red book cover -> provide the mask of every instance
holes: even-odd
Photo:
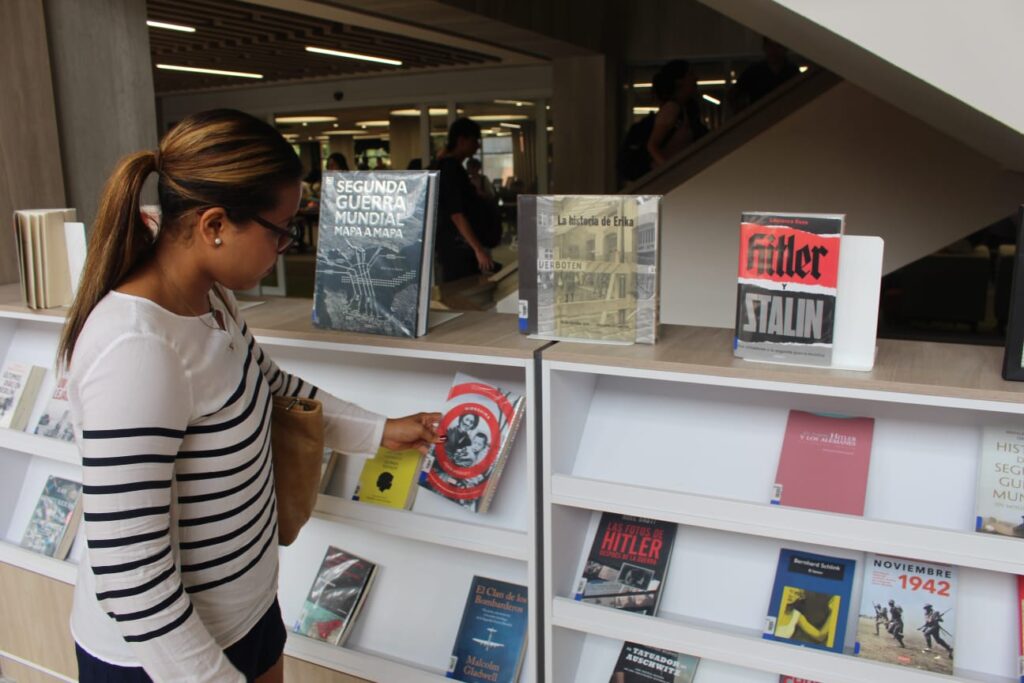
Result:
[[[873,418],[853,418],[821,415],[798,411],[790,411],[772,494],[772,504],[863,516],[874,423]]]
[[[1017,576],[1018,586],[1018,627],[1019,625],[1018,641],[1020,657],[1019,662],[1019,675],[1021,683],[1024,683],[1024,576]]]

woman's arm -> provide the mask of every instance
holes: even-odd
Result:
[[[651,157],[653,166],[658,166],[664,163],[667,157],[662,150],[663,146],[673,132],[675,124],[679,117],[680,111],[679,105],[675,102],[670,101],[662,105],[657,112],[652,130],[647,142],[647,150]]]
[[[194,611],[174,559],[170,530],[174,463],[192,411],[191,386],[178,354],[160,339],[146,335],[130,335],[117,339],[71,387],[72,410],[77,412],[82,431],[79,447],[82,456],[84,528],[99,606],[113,619],[147,673],[155,680],[245,681],[245,677],[233,667]]]

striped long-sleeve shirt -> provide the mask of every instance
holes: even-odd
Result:
[[[70,623],[75,639],[84,649],[104,661],[125,666],[143,666],[156,681],[245,681],[222,651],[245,635],[274,602],[278,572],[276,511],[269,437],[271,395],[314,397],[324,402],[326,445],[348,453],[371,456],[382,439],[384,417],[336,399],[277,367],[255,341],[235,310],[212,296],[213,308],[222,311],[227,330],[220,329],[213,314],[196,317],[177,316],[148,300],[112,291],[91,313],[78,340],[69,371],[69,396],[83,467],[84,526],[88,549],[80,568]]]

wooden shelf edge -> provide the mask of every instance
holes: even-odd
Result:
[[[613,639],[643,643],[652,647],[684,652],[699,657],[776,674],[780,672],[830,683],[874,683],[897,680],[903,683],[977,683],[979,679],[920,671],[846,655],[780,643],[745,634],[711,630],[706,626],[641,615],[583,603],[565,598],[555,598],[551,618],[554,626]],[[989,679],[1003,683],[1017,683],[1012,679]]]
[[[934,528],[787,507],[753,503],[587,479],[564,475],[553,475],[551,482],[551,503],[558,505],[658,519],[685,525],[802,543],[808,543],[1015,574],[1024,574],[1024,541],[991,535]]]
[[[402,683],[439,683],[449,680],[440,672],[430,671],[419,667],[380,656],[343,647],[337,647],[289,632],[285,650],[287,655],[307,662],[355,676],[373,681],[402,681]]]
[[[528,561],[530,552],[528,534],[524,532],[479,525],[406,511],[392,509],[331,496],[319,495],[315,514],[323,519],[348,523],[387,535],[521,561]]]
[[[16,567],[42,575],[69,585],[75,585],[77,580],[78,566],[74,563],[55,559],[7,542],[0,542],[0,561]]]
[[[75,443],[70,443],[51,438],[9,429],[0,429],[0,448],[29,454],[76,466],[81,466],[80,454]]]

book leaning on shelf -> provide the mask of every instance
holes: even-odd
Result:
[[[659,314],[658,280],[660,195],[520,195],[518,202],[519,280],[519,327],[521,332],[553,339],[573,339],[617,343],[654,343],[657,337]]]
[[[422,455],[418,450],[394,451],[381,447],[373,458],[366,461],[363,466],[356,489],[353,495],[353,500],[400,509],[411,509],[419,487],[416,484],[419,474]]]
[[[46,372],[46,368],[19,363],[8,363],[0,372],[0,428],[7,428],[21,431],[25,429],[34,406],[39,389]]]
[[[625,642],[608,683],[692,683],[700,660],[696,657],[671,651],[649,647],[641,644]]]
[[[460,372],[456,374],[449,392],[442,419],[438,429],[444,436],[442,443],[433,445],[424,461],[418,485],[478,513],[485,513],[489,510],[525,409],[525,398],[519,394],[482,382]]]
[[[294,632],[338,646],[343,645],[351,630],[353,624],[362,608],[376,573],[376,565],[333,546],[329,546],[296,622],[293,627]]]
[[[70,404],[67,391],[67,377],[60,377],[44,411],[40,416],[33,431],[35,434],[68,442],[74,442],[73,425],[71,419]]]
[[[59,560],[65,559],[72,545],[81,515],[81,500],[82,484],[77,482],[54,476],[48,476],[21,541],[21,546]]]
[[[1024,576],[1017,576],[1017,620],[1018,651],[1019,655],[1018,664],[1018,671],[1020,679],[1020,683],[1024,683]]]
[[[14,212],[14,228],[23,300],[29,308],[47,308],[70,305],[84,263],[85,251],[85,232],[83,223],[75,223],[75,209],[39,209],[35,210],[19,210]]]
[[[977,487],[975,529],[979,532],[1020,538],[1024,538],[1024,428],[1013,426],[985,426],[982,433],[982,444]]]
[[[427,333],[432,273],[438,182],[437,171],[380,171],[336,172],[324,172],[321,195],[313,312],[312,319],[316,327],[402,337],[419,337]]]
[[[956,612],[955,607],[958,585],[956,568],[952,566],[873,554],[869,553],[866,558],[855,654],[865,658],[936,673],[953,674],[953,650]]]
[[[589,555],[586,559],[574,595],[575,600],[655,616],[660,602],[678,525],[674,523],[604,512],[600,518]]]
[[[518,680],[526,650],[529,602],[527,587],[520,585],[474,575],[467,599],[446,674],[447,678],[472,683],[514,683]]]
[[[749,212],[742,214],[741,224],[738,289],[734,349],[735,356],[755,360],[826,366],[831,364],[841,238],[846,216],[838,214],[806,214]]]

